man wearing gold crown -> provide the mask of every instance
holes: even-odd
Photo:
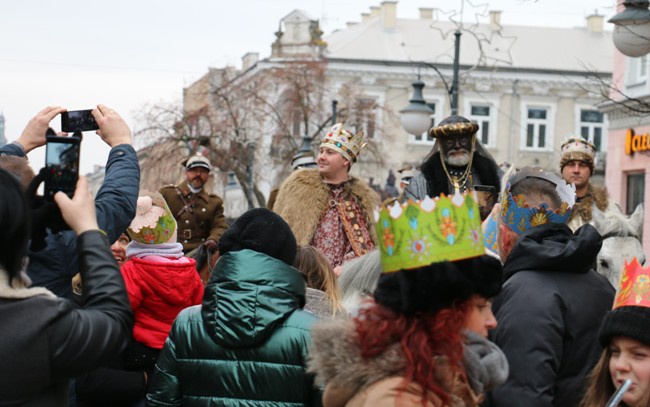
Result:
[[[431,152],[425,159],[420,168],[421,173],[413,177],[404,192],[405,198],[419,201],[427,196],[437,196],[443,193],[447,195],[473,189],[475,185],[493,186],[496,194],[500,189],[500,177],[498,167],[495,161],[476,138],[476,134],[479,129],[478,124],[460,116],[450,116],[440,122],[437,127],[432,127],[429,131],[429,135],[437,140]]]
[[[374,230],[373,210],[380,204],[379,195],[363,181],[349,174],[351,165],[356,161],[365,143],[363,130],[355,134],[344,128],[341,123],[337,123],[330,130],[321,142],[317,159],[318,169],[305,169],[292,173],[281,186],[273,210],[285,219],[292,229],[299,245],[311,245],[321,250],[334,268],[346,261],[365,254],[376,246],[376,236]]]
[[[560,165],[562,176],[566,182],[575,184],[576,188],[577,203],[569,220],[569,227],[574,231],[584,224],[589,223],[592,219],[592,208],[596,207],[603,212],[610,212],[612,211],[620,213],[620,209],[616,203],[610,198],[605,187],[600,187],[590,184],[590,178],[594,172],[595,145],[578,135],[567,138],[563,143],[561,147],[562,154],[561,156]]]
[[[598,328],[614,298],[614,289],[607,279],[591,268],[601,246],[601,237],[592,225],[586,225],[574,232],[566,225],[575,201],[575,189],[559,177],[540,168],[527,167],[510,177],[496,212],[498,251],[503,263],[504,279],[503,289],[493,302],[493,311],[499,324],[490,337],[505,353],[510,366],[510,374],[506,383],[492,391],[492,406],[577,406],[583,393],[583,384],[598,355]]]

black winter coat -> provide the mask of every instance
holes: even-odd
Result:
[[[499,324],[492,334],[492,339],[504,352],[509,362],[510,374],[507,382],[493,391],[491,396],[492,406],[524,406],[528,407],[547,406],[577,406],[583,394],[585,378],[597,360],[601,350],[598,341],[598,332],[602,319],[613,303],[614,289],[606,278],[596,273],[591,267],[601,246],[601,237],[591,225],[585,225],[573,234],[566,224],[551,223],[530,229],[521,236],[504,264],[505,281],[502,292],[495,298],[492,308]]]
[[[0,371],[0,406],[35,406],[42,407],[67,405],[68,379],[96,368],[119,356],[130,336],[133,320],[129,302],[121,275],[109,247],[106,237],[98,231],[89,231],[80,235],[76,242],[85,295],[79,308],[70,300],[39,295],[21,299],[0,297],[0,359],[4,368]]]

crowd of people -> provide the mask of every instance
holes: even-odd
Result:
[[[110,147],[103,184],[92,198],[85,177],[79,177],[73,197],[57,191],[53,201],[38,195],[38,186],[49,177],[46,169],[34,174],[25,155],[45,145],[50,121],[67,109],[51,106],[36,114],[17,140],[0,148],[0,231],[0,326],[4,332],[0,356],[7,366],[0,381],[0,406],[298,406],[545,406],[580,407],[605,406],[650,407],[650,270],[635,260],[626,263],[618,288],[593,269],[603,239],[591,224],[593,207],[604,213],[621,211],[604,188],[591,184],[596,148],[578,135],[563,142],[559,173],[532,166],[503,172],[477,138],[478,124],[460,116],[450,116],[428,131],[437,143],[419,166],[400,168],[402,191],[383,201],[365,181],[349,174],[367,142],[363,131],[352,131],[339,122],[323,135],[317,155],[301,150],[292,159],[293,172],[275,189],[268,208],[251,209],[227,226],[222,199],[205,188],[213,167],[205,156],[192,155],[184,159],[185,181],[153,191],[139,190],[140,171],[129,128],[117,112],[101,104],[91,111],[100,129],[96,132]]]

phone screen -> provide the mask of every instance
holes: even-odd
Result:
[[[46,154],[46,158],[47,176],[45,182],[45,197],[51,200],[57,191],[64,191],[68,196],[72,197],[75,189],[79,174],[79,154],[80,140],[74,137],[58,137],[53,140],[49,139],[47,143]]]
[[[80,110],[76,111],[61,112],[61,129],[65,132],[73,132],[77,130],[82,131],[90,131],[99,129],[99,128],[92,114],[92,110]]]

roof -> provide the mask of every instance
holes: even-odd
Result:
[[[611,31],[591,32],[585,27],[567,28],[520,26],[502,26],[500,31],[492,31],[489,24],[465,24],[461,39],[460,61],[462,65],[476,65],[481,55],[479,44],[484,48],[482,65],[546,70],[575,71],[595,70],[599,72],[612,72],[614,48]],[[384,28],[380,17],[375,17],[332,33],[324,39],[328,42],[327,57],[332,58],[385,61],[423,61],[431,63],[451,64],[453,60],[455,23],[448,21],[439,21],[420,19],[397,19],[395,29]]]

